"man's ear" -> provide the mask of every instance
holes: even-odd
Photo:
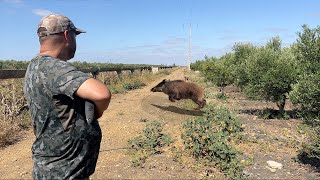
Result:
[[[71,35],[71,31],[67,30],[65,32],[64,30],[63,36],[64,34],[64,39],[68,42],[69,42],[72,34]]]
[[[68,31],[64,31],[63,34],[64,40],[67,41],[69,40],[69,32]]]

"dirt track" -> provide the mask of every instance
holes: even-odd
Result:
[[[96,170],[91,179],[117,178],[124,179],[149,179],[188,178],[197,177],[196,174],[177,163],[165,154],[159,155],[157,161],[156,157],[151,168],[133,168],[126,150],[128,140],[138,135],[143,129],[146,123],[141,121],[141,119],[156,120],[165,124],[165,128],[168,133],[173,132],[178,132],[181,125],[181,121],[187,116],[192,116],[192,111],[188,111],[174,107],[175,109],[170,108],[170,102],[165,94],[159,93],[154,93],[150,92],[151,87],[155,85],[163,79],[159,79],[146,87],[123,94],[114,94],[109,108],[99,120],[103,134],[101,149]],[[30,148],[34,138],[33,134],[30,130],[24,139],[20,142],[14,145],[8,147],[0,151],[1,156],[0,169],[1,179],[28,179],[32,178],[31,174],[32,164]],[[165,77],[171,79],[183,79],[183,70],[181,69],[176,71],[172,74]],[[173,138],[181,135],[179,133],[175,134],[170,134]],[[175,113],[177,111],[181,113]]]

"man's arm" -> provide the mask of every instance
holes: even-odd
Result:
[[[108,87],[98,80],[94,79],[95,78],[91,78],[83,82],[75,93],[75,95],[76,95],[84,99],[87,99],[93,101],[95,105],[95,112],[96,118],[100,118],[105,110],[108,108],[111,98],[111,94],[108,88]]]

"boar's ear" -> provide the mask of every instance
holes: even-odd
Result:
[[[164,83],[168,80],[165,79],[163,79],[162,82]]]

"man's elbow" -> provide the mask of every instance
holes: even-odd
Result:
[[[101,95],[98,100],[98,102],[104,105],[105,107],[106,105],[105,110],[107,108],[111,100],[112,95],[111,95],[110,91],[106,91],[108,92],[101,94]]]
[[[104,98],[106,101],[110,101],[112,96],[111,92],[108,90],[107,93],[106,92]]]
[[[99,118],[102,116],[104,111],[108,109],[111,99],[111,93],[110,92],[103,95],[99,96],[99,98],[95,101],[96,109],[96,117]]]

